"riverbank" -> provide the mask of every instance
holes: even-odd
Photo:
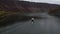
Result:
[[[20,21],[26,18],[23,14],[19,14],[15,12],[12,12],[0,11],[0,26],[3,25],[9,24],[13,23],[17,21]]]

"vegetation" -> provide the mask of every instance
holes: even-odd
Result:
[[[0,25],[3,24],[4,24],[15,21],[18,17],[19,16],[16,12],[12,12],[0,11]]]
[[[27,17],[23,14],[22,14],[15,12],[9,12],[11,11],[7,12],[5,11],[0,11],[0,27],[2,25],[6,25],[11,24],[15,22],[18,22],[24,20],[25,22],[25,20],[30,18]]]
[[[0,11],[0,25],[4,23],[5,23],[6,18],[8,14],[8,12],[4,11]]]

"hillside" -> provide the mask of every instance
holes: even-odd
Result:
[[[13,1],[0,1],[0,10],[10,11],[19,12],[35,12],[33,11],[38,12],[43,11],[54,8],[60,6],[58,5],[45,3],[37,3],[25,1],[16,1],[16,3]]]
[[[43,11],[55,8],[59,6],[59,5],[54,4],[42,3],[38,3],[32,2],[22,1],[18,1],[17,4],[18,7],[20,4],[24,7],[28,9],[28,10],[32,10],[32,8],[37,11],[35,12],[38,12],[38,8],[40,12],[41,11],[45,10]],[[29,9],[29,8],[30,8],[31,9]],[[35,8],[36,8],[37,9],[35,9]]]
[[[24,13],[31,13],[42,12],[46,12],[47,10],[47,12],[51,9],[53,9],[57,7],[59,7],[59,5],[52,4],[44,3],[37,3],[33,2],[21,1],[15,1],[17,2],[11,1],[7,1],[9,0],[5,1],[1,0],[0,3],[0,22],[1,24],[5,23],[3,24],[16,21],[18,21],[22,19],[20,18],[24,19],[25,18],[24,15],[25,17]],[[14,19],[11,19],[12,18]]]

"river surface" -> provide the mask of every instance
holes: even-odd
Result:
[[[31,22],[31,19],[26,21],[18,22],[15,23],[11,25],[4,27],[0,28],[0,34],[60,34],[60,18],[53,16],[51,16],[46,13],[41,14],[37,13],[38,14],[33,15],[35,14],[28,14],[28,16],[35,16],[44,17],[39,19],[34,19],[34,23]]]

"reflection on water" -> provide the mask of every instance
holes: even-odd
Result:
[[[60,34],[60,18],[53,16],[51,16],[46,13],[47,14],[43,14],[46,15],[42,17],[44,18],[39,19],[35,18],[37,19],[34,19],[34,23],[32,25],[31,19],[28,21],[23,21],[18,23],[17,21],[15,24],[14,24],[10,26],[6,27],[5,28],[0,30],[1,32],[1,34],[6,34],[4,33],[11,34]],[[38,14],[40,15],[42,14]],[[36,18],[36,15],[35,16]],[[40,17],[41,16],[39,16],[39,17]],[[22,24],[21,25],[21,23],[22,23]]]

